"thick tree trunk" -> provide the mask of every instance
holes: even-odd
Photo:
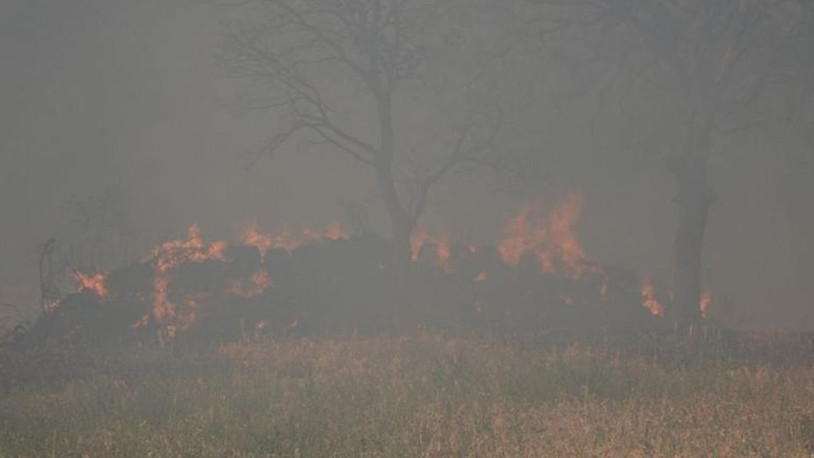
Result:
[[[392,241],[392,264],[390,270],[392,277],[393,300],[391,306],[391,317],[394,327],[399,330],[405,330],[409,325],[408,320],[410,304],[408,285],[408,274],[411,257],[411,248],[410,239],[413,229],[413,225],[410,217],[404,210],[398,199],[394,184],[390,173],[380,172],[378,178],[380,191],[384,200],[390,218]]]
[[[677,193],[675,199],[678,209],[678,228],[675,242],[673,271],[674,305],[674,316],[679,332],[689,331],[699,322],[700,316],[699,304],[701,291],[701,275],[703,243],[709,209],[714,200],[714,194],[708,182],[707,173],[708,154],[693,154],[674,159],[670,168],[676,181]]]
[[[405,329],[407,324],[404,318],[409,315],[409,308],[410,304],[407,278],[411,256],[411,249],[410,238],[415,225],[413,217],[407,212],[398,195],[392,173],[393,162],[395,154],[395,139],[392,122],[392,110],[390,96],[380,94],[377,98],[377,108],[379,124],[380,145],[375,164],[378,186],[390,219],[393,251],[391,271],[393,276],[393,284],[394,298],[392,306],[392,319],[397,329]]]
[[[378,175],[379,188],[385,203],[388,213],[391,225],[391,232],[393,239],[394,263],[398,265],[406,265],[410,262],[411,252],[410,239],[414,224],[411,218],[403,208],[398,198],[393,180],[389,172],[380,172]]]

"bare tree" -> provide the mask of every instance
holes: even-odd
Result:
[[[296,138],[309,144],[321,144],[330,153],[343,155],[369,168],[375,175],[379,194],[387,210],[391,225],[397,265],[406,266],[410,256],[410,236],[426,206],[430,189],[445,176],[462,164],[482,162],[492,149],[501,124],[502,111],[494,106],[473,109],[461,117],[453,134],[442,134],[439,151],[430,155],[423,167],[412,167],[422,172],[405,186],[400,186],[398,166],[409,150],[398,142],[404,130],[395,119],[398,104],[407,102],[412,92],[426,90],[420,76],[431,62],[433,40],[440,37],[438,17],[443,15],[445,2],[438,0],[263,0],[245,3],[241,8],[252,13],[226,28],[225,67],[235,76],[248,79],[253,90],[244,107],[272,111],[278,118],[268,143],[251,162],[270,156]],[[371,123],[353,122],[362,112],[368,114]]]
[[[669,148],[668,169],[674,179],[676,190],[674,201],[678,210],[678,225],[674,248],[673,271],[675,318],[680,329],[689,329],[699,320],[700,277],[704,236],[709,210],[717,198],[707,173],[710,159],[717,149],[716,143],[722,136],[747,130],[764,123],[762,105],[777,88],[786,85],[790,66],[789,52],[806,32],[803,9],[810,8],[803,0],[527,0],[545,11],[546,31],[577,28],[584,36],[592,36],[596,44],[585,62],[602,67],[601,78],[609,85],[620,83],[626,87],[619,105],[625,111],[633,99],[652,108],[634,114],[634,123],[651,129],[658,123],[661,131],[651,137],[657,144],[652,148]],[[641,113],[659,118],[656,122],[642,119]]]

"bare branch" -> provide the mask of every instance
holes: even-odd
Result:
[[[247,171],[254,167],[263,157],[273,157],[274,153],[293,135],[299,131],[310,127],[306,125],[293,125],[287,130],[279,133],[272,137],[262,149],[255,153],[250,163],[246,166],[245,170]]]
[[[470,114],[455,141],[450,155],[445,162],[434,171],[426,176],[420,183],[408,206],[410,217],[416,220],[420,217],[426,204],[430,188],[458,165],[465,162],[484,164],[479,158],[482,153],[494,150],[497,137],[502,127],[503,119],[503,110],[499,107],[495,107],[496,115],[490,126],[488,135],[479,141],[471,142],[472,133],[477,127],[474,114]]]

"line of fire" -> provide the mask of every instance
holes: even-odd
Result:
[[[261,335],[360,333],[371,334],[387,330],[392,318],[384,304],[393,300],[393,268],[388,241],[372,235],[351,235],[337,222],[320,231],[308,228],[266,233],[253,221],[243,229],[237,242],[205,242],[196,224],[189,227],[184,238],[160,242],[142,260],[106,273],[74,271],[75,292],[49,304],[30,334],[52,338],[80,334],[79,327],[98,327],[84,334],[98,339],[102,334],[171,340],[183,335],[222,340]],[[574,194],[544,215],[528,203],[505,224],[503,237],[493,245],[479,246],[452,241],[443,231],[416,230],[411,239],[411,261],[405,282],[407,291],[400,317],[410,327],[442,332],[471,332],[488,335],[531,335],[560,331],[670,329],[671,293],[657,283],[630,271],[593,262],[586,255],[575,232],[582,209],[582,195]],[[713,297],[707,290],[698,305],[705,318]]]

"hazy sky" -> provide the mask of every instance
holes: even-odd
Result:
[[[265,227],[307,224],[318,226],[337,219],[348,225],[342,203],[364,202],[371,206],[374,225],[386,232],[371,176],[343,158],[331,158],[317,152],[289,151],[273,162],[263,162],[247,173],[245,154],[257,149],[272,129],[256,116],[237,116],[229,110],[239,83],[224,76],[213,63],[220,40],[219,22],[227,11],[208,3],[182,0],[0,0],[0,281],[0,300],[33,306],[38,244],[65,231],[70,219],[67,201],[98,194],[112,185],[124,192],[137,234],[133,250],[140,251],[161,238],[180,236],[190,223],[200,223],[205,236],[230,238],[253,216]],[[578,231],[589,258],[629,268],[667,283],[670,278],[670,260],[675,224],[671,182],[661,159],[620,153],[598,134],[587,135],[587,122],[553,116],[548,132],[564,137],[549,140],[555,145],[549,181],[525,193],[486,178],[453,180],[434,195],[424,222],[431,228],[445,227],[455,237],[495,238],[502,223],[526,198],[550,206],[569,191],[582,191],[586,204]],[[715,297],[763,324],[814,328],[814,301],[809,290],[814,273],[814,222],[810,201],[814,193],[814,171],[790,165],[767,139],[755,138],[727,145],[710,167],[719,198],[711,213],[707,235],[704,277]]]

